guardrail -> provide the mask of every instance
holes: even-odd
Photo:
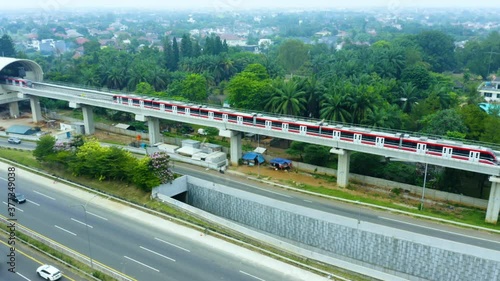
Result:
[[[121,281],[138,281],[122,273],[112,269],[92,259],[92,265],[90,258],[71,249],[50,239],[27,228],[21,225],[16,224],[16,231],[17,231],[52,248],[57,251],[62,253],[74,259],[91,267],[95,270],[99,271],[111,277]],[[0,216],[0,221],[6,224],[10,223],[2,216]]]
[[[20,241],[25,244],[39,252],[50,257],[50,258],[54,259],[63,264],[75,270],[76,270],[90,278],[97,281],[101,280],[82,270],[69,263],[68,263],[61,259],[44,251],[36,246],[18,237],[15,238],[19,241]],[[9,235],[9,232],[5,230],[1,229],[0,230],[0,231],[8,235]],[[6,222],[5,218],[1,216],[0,217],[0,221]]]

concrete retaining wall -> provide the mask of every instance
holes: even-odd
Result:
[[[373,269],[412,280],[500,280],[500,255],[495,251],[436,238],[430,239],[426,236],[318,211],[278,201],[268,198],[232,189],[196,178],[188,177],[188,204],[210,213],[289,240],[294,247],[304,246],[317,248],[319,253],[328,254],[330,257],[350,262],[368,269]],[[288,247],[284,244],[280,243],[280,247]],[[269,243],[275,242],[265,240]]]

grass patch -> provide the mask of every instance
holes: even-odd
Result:
[[[31,167],[37,169],[41,169],[43,166],[36,160],[31,151],[20,150],[7,148],[0,148],[0,157],[2,157],[16,162],[23,165]]]

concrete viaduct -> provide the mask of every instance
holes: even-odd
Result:
[[[85,134],[94,134],[93,106],[133,113],[137,121],[144,121],[148,123],[150,144],[154,144],[160,141],[159,119],[164,119],[210,127],[218,127],[221,136],[230,138],[230,162],[236,166],[242,155],[241,144],[242,133],[250,133],[326,146],[331,148],[330,152],[338,155],[338,162],[337,185],[345,187],[348,183],[350,155],[352,151],[356,151],[404,160],[410,162],[418,162],[464,170],[490,175],[491,188],[486,217],[486,221],[490,223],[497,223],[500,210],[500,166],[490,165],[435,156],[424,153],[416,153],[356,143],[291,133],[235,123],[223,122],[209,118],[202,118],[179,112],[167,112],[146,108],[142,104],[138,106],[115,103],[111,94],[106,92],[42,83],[43,75],[41,67],[36,63],[30,60],[9,58],[0,58],[0,74],[6,69],[13,73],[21,66],[26,73],[25,79],[32,80],[32,87],[24,87],[7,83],[0,86],[0,104],[9,103],[11,117],[19,114],[17,102],[29,98],[32,111],[32,118],[35,123],[42,121],[42,117],[39,98],[43,97],[67,101],[72,108],[81,108],[83,113]]]

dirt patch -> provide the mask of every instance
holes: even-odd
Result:
[[[268,165],[252,166],[243,165],[241,166],[231,166],[230,169],[250,176],[263,178],[262,179],[289,185],[297,185],[304,184],[312,186],[322,186],[328,188],[336,188],[336,183],[316,178],[312,175],[300,172],[293,171],[288,172],[284,170],[276,170],[272,167]]]
[[[94,134],[95,137],[101,141],[104,142],[120,145],[128,145],[132,142],[136,140],[134,137],[117,134],[104,131],[100,130],[96,130]]]

